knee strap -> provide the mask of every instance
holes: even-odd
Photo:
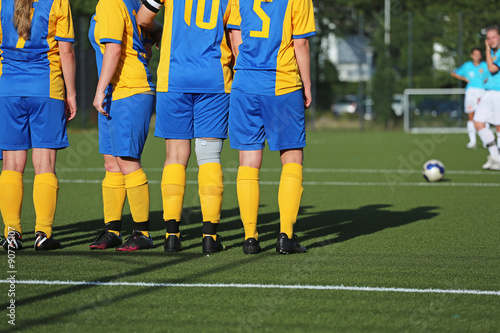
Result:
[[[196,138],[195,143],[195,150],[197,158],[198,166],[207,163],[220,163],[220,155],[222,150],[223,144],[223,139],[212,139],[208,140]]]

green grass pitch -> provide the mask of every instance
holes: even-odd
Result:
[[[164,141],[151,135],[144,151],[143,165],[150,181],[151,205],[151,226],[155,249],[132,253],[117,253],[113,250],[90,251],[88,247],[96,233],[103,227],[100,183],[104,175],[102,159],[98,152],[97,132],[70,132],[71,147],[58,154],[59,199],[53,234],[65,247],[50,253],[35,253],[32,248],[34,240],[34,213],[31,194],[33,170],[29,162],[25,176],[25,195],[22,216],[25,248],[15,254],[15,297],[8,296],[11,285],[4,280],[10,276],[7,255],[0,257],[2,273],[0,331],[15,330],[29,332],[93,332],[97,331],[156,332],[500,332],[500,172],[480,170],[488,155],[486,149],[468,150],[466,134],[412,135],[395,132],[309,132],[305,151],[304,194],[295,230],[308,253],[300,255],[279,256],[274,249],[279,227],[277,200],[280,165],[278,153],[266,151],[261,175],[261,202],[258,225],[263,252],[253,256],[244,255],[241,248],[244,235],[236,199],[237,152],[225,145],[223,155],[225,189],[220,231],[228,251],[208,256],[201,253],[201,217],[197,192],[196,160],[194,154],[189,165],[181,231],[185,250],[172,254],[163,253],[164,227],[162,221],[160,182],[164,156]],[[433,157],[445,163],[447,173],[443,181],[431,184],[425,182],[420,171],[424,162]],[[129,207],[125,205],[123,233],[130,233],[132,226]],[[15,299],[15,327],[9,324],[9,301]],[[443,293],[431,292],[441,288]]]

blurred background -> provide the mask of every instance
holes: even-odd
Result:
[[[493,1],[458,0],[451,3],[426,0],[365,0],[359,1],[337,0],[313,0],[315,8],[317,36],[310,38],[313,91],[313,104],[306,112],[308,129],[370,129],[403,130],[405,106],[409,123],[425,127],[445,127],[462,128],[466,125],[463,110],[463,94],[460,89],[440,94],[443,90],[431,90],[429,94],[411,95],[405,105],[403,93],[408,88],[462,88],[463,84],[450,76],[450,72],[469,59],[470,48],[479,47],[484,50],[484,27],[496,23],[497,4]],[[97,72],[94,52],[88,40],[88,31],[90,19],[94,12],[98,0],[71,0],[76,39],[75,47],[77,60],[78,117],[70,124],[72,128],[93,128],[97,126],[97,112],[91,107],[97,81]],[[149,66],[155,78],[159,52],[155,52]],[[156,19],[163,23],[163,10]]]

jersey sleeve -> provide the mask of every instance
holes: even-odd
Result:
[[[68,0],[61,0],[57,2],[59,2],[57,19],[56,28],[56,33],[55,40],[59,41],[74,42],[74,32],[73,23],[70,5]]]
[[[465,76],[465,72],[464,67],[465,67],[464,65],[466,64],[464,64],[454,70],[454,73],[460,76]]]
[[[493,61],[493,64],[500,68],[500,57],[496,57]]]
[[[99,24],[98,37],[100,43],[112,43],[121,44],[125,28],[125,20],[124,13],[118,1],[114,0],[100,0],[96,9],[96,20]]]
[[[231,8],[230,15],[228,20],[227,27],[230,29],[240,30],[241,18],[239,10],[239,0],[231,0]]]
[[[316,34],[315,30],[315,25],[314,10],[312,0],[293,0],[292,15],[292,33],[294,39],[304,38],[312,36]]]
[[[158,13],[165,1],[166,0],[144,0],[143,3],[146,8],[151,11],[155,13]]]

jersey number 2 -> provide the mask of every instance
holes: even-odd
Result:
[[[253,31],[255,30],[250,31],[250,37],[264,38],[268,38],[269,36],[270,24],[270,19],[269,17],[264,11],[261,7],[262,0],[254,0],[253,9],[254,11],[257,15],[262,21],[262,29],[259,31]]]
[[[204,15],[206,3],[206,0],[198,0],[198,4],[196,10],[196,24],[199,28],[203,29],[210,30],[215,28],[217,23],[217,16],[218,16],[220,0],[212,0],[212,3],[209,22],[204,22]],[[186,0],[185,7],[185,11],[184,18],[187,25],[190,26],[193,4],[193,0]]]

